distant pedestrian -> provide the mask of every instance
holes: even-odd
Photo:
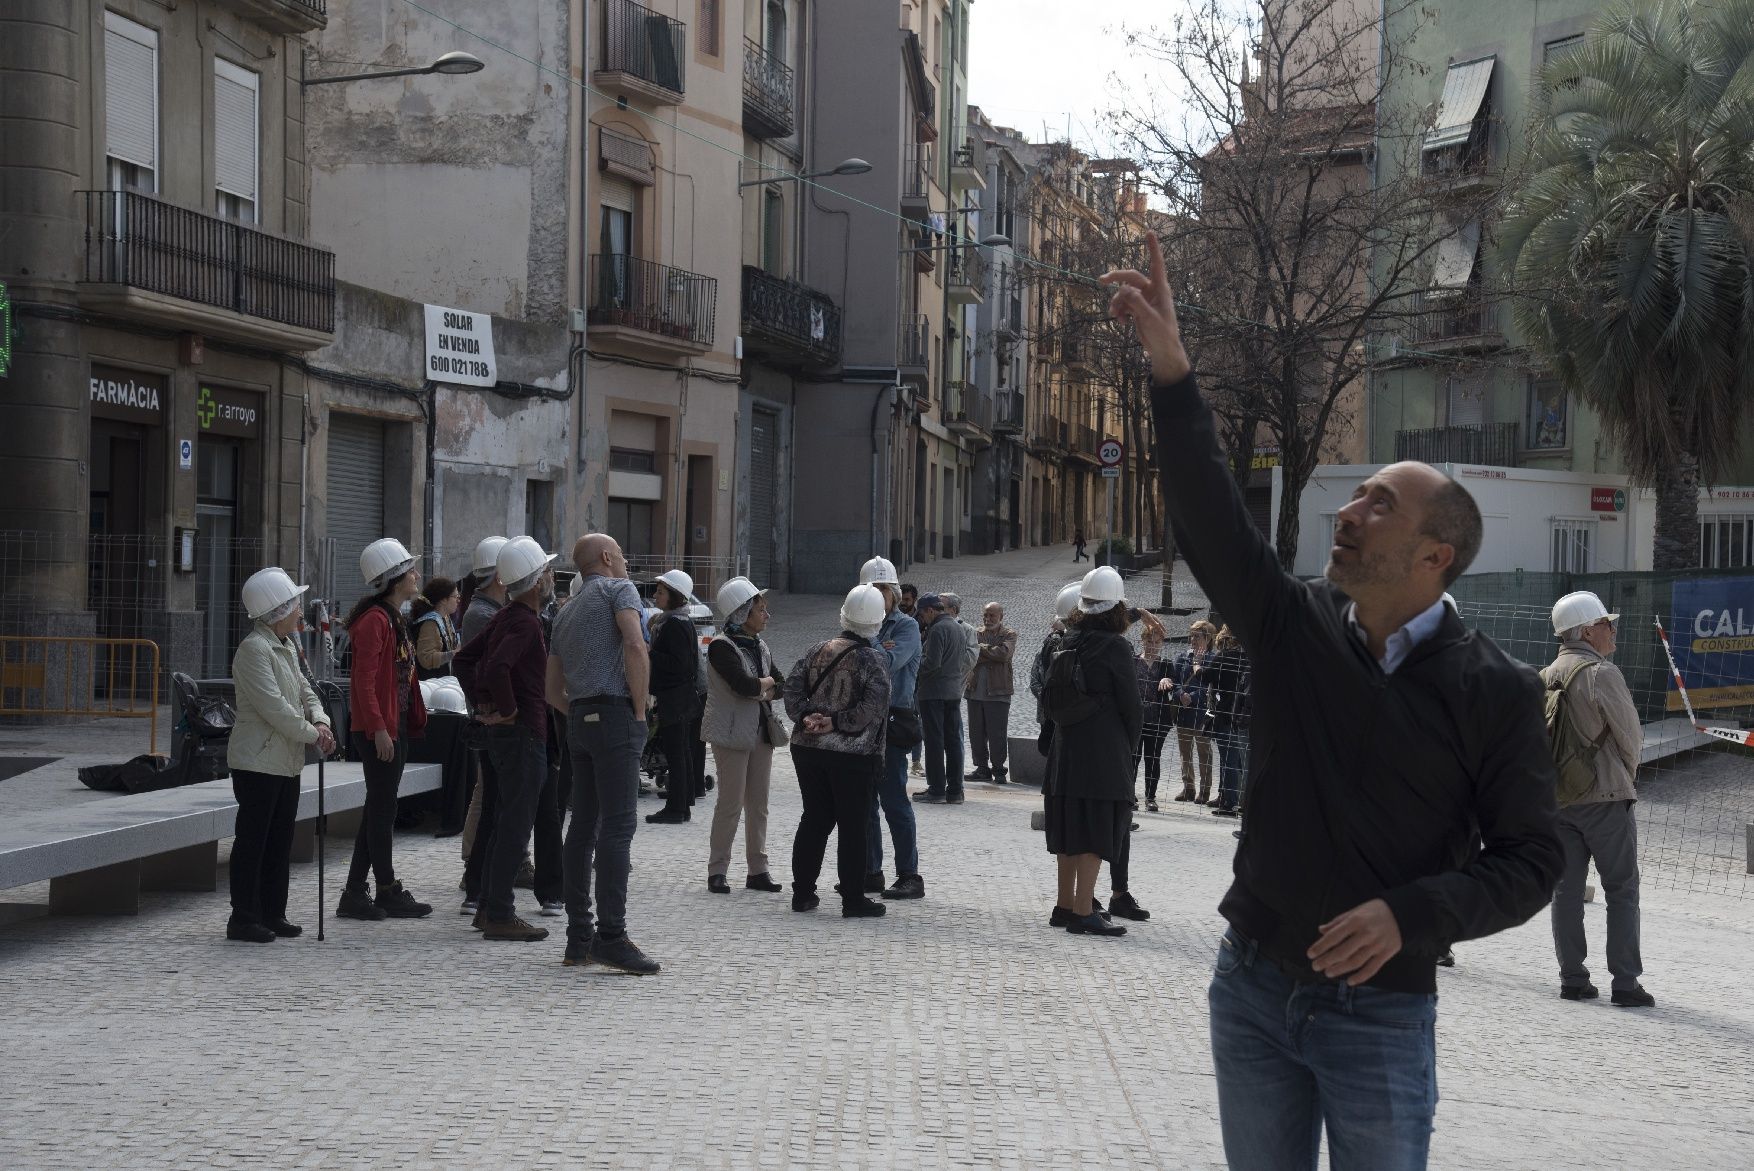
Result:
[[[1134,775],[1138,775],[1138,765],[1143,762],[1147,811],[1158,812],[1157,794],[1160,784],[1163,748],[1174,725],[1171,698],[1173,663],[1162,657],[1165,635],[1160,626],[1147,626],[1141,633],[1141,649],[1135,660],[1134,665],[1142,709],[1142,731],[1139,751],[1135,758]]]
[[[568,937],[563,963],[569,967],[597,963],[636,975],[655,974],[660,968],[626,934],[626,910],[632,839],[636,830],[640,757],[646,741],[650,666],[638,590],[628,578],[626,560],[615,538],[595,532],[577,540],[572,558],[581,576],[570,600],[555,618],[547,676],[549,704],[568,713],[569,745],[574,770],[571,820],[564,847]],[[593,915],[593,863],[597,912]]]
[[[365,791],[364,809],[347,878],[336,912],[339,917],[366,920],[425,917],[432,906],[417,901],[395,877],[392,853],[399,789],[411,737],[423,734],[427,716],[417,682],[414,647],[401,610],[419,591],[420,579],[413,557],[398,540],[383,537],[367,546],[360,558],[361,573],[371,592],[356,602],[345,623],[353,648],[349,711],[353,753],[362,763]],[[367,891],[368,871],[376,878],[376,898]]]
[[[789,674],[784,689],[785,707],[794,724],[791,748],[804,806],[793,849],[794,911],[810,911],[820,904],[816,889],[830,832],[838,833],[838,873],[843,917],[883,916],[885,904],[866,897],[863,888],[867,862],[866,836],[872,791],[883,759],[890,693],[885,659],[874,644],[887,612],[884,600],[876,588],[864,584],[849,590],[840,612],[841,634],[808,649]]]
[[[458,675],[479,722],[486,726],[488,750],[499,785],[499,800],[476,923],[488,940],[537,941],[547,937],[548,929],[532,925],[516,914],[514,880],[531,838],[541,793],[548,780],[547,650],[540,614],[554,594],[553,558],[532,538],[522,535],[507,542],[497,555],[498,578],[505,583],[509,602],[457,656]]]
[[[314,744],[325,757],[336,748],[329,718],[300,666],[297,644],[291,637],[300,620],[305,586],[298,585],[280,568],[266,568],[248,578],[241,589],[244,608],[253,625],[234,655],[231,672],[235,687],[236,720],[228,745],[228,764],[238,808],[229,868],[231,911],[225,935],[231,940],[261,943],[300,935],[303,929],[287,920],[290,856],[307,745]]]
[[[693,584],[688,574],[674,568],[659,576],[653,601],[660,612],[649,619],[651,684],[657,728],[655,734],[666,763],[666,803],[662,809],[645,817],[648,824],[673,824],[689,822],[696,793],[696,747],[701,741],[695,724],[701,710],[696,685],[700,667],[700,655],[689,610]]]
[[[1049,923],[1077,934],[1119,936],[1128,930],[1097,913],[1092,899],[1102,861],[1114,862],[1123,855],[1130,834],[1133,757],[1142,732],[1142,713],[1130,648],[1124,635],[1129,623],[1120,577],[1113,569],[1093,569],[1081,585],[1078,621],[1047,665],[1042,704],[1051,724],[1045,731],[1049,756],[1048,782],[1044,789],[1048,851],[1058,858],[1058,899]]]
[[[1620,669],[1610,661],[1617,648],[1618,614],[1610,614],[1596,594],[1580,591],[1561,597],[1552,610],[1552,621],[1562,649],[1541,675],[1549,691],[1562,691],[1563,719],[1570,725],[1570,737],[1556,737],[1554,747],[1576,746],[1571,759],[1558,761],[1560,776],[1558,826],[1566,861],[1554,893],[1551,916],[1564,1000],[1587,1000],[1599,997],[1585,962],[1588,951],[1584,926],[1583,889],[1591,861],[1601,878],[1606,902],[1606,962],[1612,976],[1611,1003],[1623,1007],[1653,1007],[1655,998],[1642,987],[1635,778],[1642,751],[1641,719]]]
[[[912,583],[902,583],[900,587],[900,600],[897,608],[901,614],[915,621],[917,631],[918,625],[916,608],[919,595],[917,586]],[[910,750],[910,774],[919,777],[924,775],[923,760],[923,736]],[[888,565],[887,559],[878,558],[882,560]]]
[[[417,670],[421,681],[453,675],[452,661],[461,644],[460,634],[453,621],[459,605],[457,582],[447,577],[437,576],[426,582],[412,604],[410,612],[415,633]]]
[[[913,794],[916,802],[939,804],[959,804],[963,802],[963,752],[961,702],[965,673],[962,664],[967,646],[960,626],[937,593],[920,597],[918,607],[923,643],[916,693],[923,730],[927,790]]]
[[[1170,676],[1172,687],[1167,699],[1169,712],[1173,720],[1181,769],[1182,789],[1174,800],[1205,805],[1211,798],[1214,767],[1214,746],[1206,713],[1205,688],[1214,654],[1213,643],[1218,630],[1210,621],[1200,620],[1190,626],[1188,649],[1175,657]]]
[[[1248,749],[1250,667],[1245,651],[1226,625],[1218,631],[1214,642],[1215,654],[1203,672],[1206,678],[1202,691],[1206,706],[1205,725],[1218,749],[1220,764],[1220,784],[1217,799],[1211,810],[1214,816],[1235,817],[1239,815],[1243,798]]]
[[[1081,526],[1075,530],[1073,538],[1075,563],[1081,559],[1090,559],[1086,551],[1086,539]]]
[[[724,582],[714,599],[724,628],[708,646],[708,693],[701,733],[711,748],[719,781],[711,828],[707,886],[712,893],[730,894],[727,876],[739,820],[745,825],[746,889],[777,893],[783,886],[772,879],[766,844],[772,759],[776,748],[788,742],[788,733],[772,708],[783,687],[762,634],[770,620],[766,594],[747,578],[739,576]]]
[[[982,624],[977,633],[977,660],[964,690],[967,702],[970,751],[974,768],[967,779],[1002,784],[1007,783],[1008,730],[1009,710],[1015,687],[1013,662],[1018,640],[1018,632],[1005,625],[1003,607],[997,602],[989,602],[983,607]]]
[[[923,728],[917,705],[916,688],[922,641],[917,621],[900,608],[904,597],[893,564],[883,557],[869,559],[860,570],[861,584],[874,586],[883,597],[886,611],[876,642],[884,657],[890,689],[883,760],[876,784],[867,825],[867,870],[864,890],[891,899],[923,898],[925,890],[920,870],[916,816],[907,789],[908,755],[919,752],[923,741]],[[896,882],[885,889],[882,821],[887,821],[894,850]]]

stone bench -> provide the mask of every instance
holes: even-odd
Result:
[[[49,881],[51,914],[137,914],[141,891],[214,891],[217,885],[218,842],[234,835],[237,808],[229,779],[20,814],[0,824],[0,890]],[[366,794],[360,763],[333,763],[326,766],[325,809],[328,814],[352,814],[355,825]],[[317,802],[317,769],[313,764],[302,771],[294,858],[307,861],[313,856]],[[409,764],[405,769],[399,793],[407,796],[439,789],[442,771],[439,765]],[[344,828],[332,822],[331,833]]]

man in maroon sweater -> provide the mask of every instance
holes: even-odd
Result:
[[[498,579],[506,583],[509,602],[456,654],[453,664],[480,723],[487,727],[488,749],[499,785],[498,815],[489,849],[481,902],[475,923],[486,939],[532,941],[547,938],[548,931],[522,920],[515,911],[514,878],[529,841],[547,768],[546,643],[539,614],[555,589],[550,557],[531,537],[521,536],[507,542],[498,555]]]

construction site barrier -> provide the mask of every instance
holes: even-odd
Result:
[[[0,717],[53,718],[132,718],[149,722],[149,754],[157,755],[156,735],[161,653],[157,643],[147,639],[0,635]]]

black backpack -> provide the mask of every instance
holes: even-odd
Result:
[[[1064,728],[1084,722],[1102,710],[1101,701],[1087,690],[1079,645],[1063,645],[1052,653],[1046,670],[1041,699],[1044,713],[1057,727]]]

